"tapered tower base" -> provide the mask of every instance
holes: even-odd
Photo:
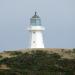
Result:
[[[41,26],[31,26],[33,27],[29,28],[29,30],[31,33],[31,48],[44,48],[43,35],[42,31],[45,29]]]

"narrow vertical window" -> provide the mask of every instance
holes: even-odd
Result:
[[[34,34],[36,33],[34,32],[33,32]]]

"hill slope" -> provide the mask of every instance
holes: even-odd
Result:
[[[14,51],[10,52],[12,51],[5,52],[0,54],[0,75],[60,75],[61,72],[61,75],[73,75],[75,71],[75,60],[74,56],[75,58],[75,53],[72,51],[68,49],[69,50],[61,49],[42,49],[44,50],[40,49],[34,49],[32,50],[30,49],[26,51],[22,50],[23,51]]]

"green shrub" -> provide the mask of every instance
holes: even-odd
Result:
[[[23,53],[19,51],[13,51],[9,53],[11,54],[9,55],[21,55]]]
[[[0,58],[4,57],[0,55]]]
[[[73,48],[73,52],[75,53],[75,48]]]

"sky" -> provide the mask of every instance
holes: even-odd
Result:
[[[42,26],[46,27],[45,28],[45,30],[43,34],[45,47],[48,48],[75,48],[75,0],[0,0],[0,51],[9,50],[22,49],[27,48],[29,47],[30,39],[30,34],[27,30],[27,29],[30,24],[30,19],[34,14],[35,11],[37,11],[39,16],[41,17],[42,22]]]

